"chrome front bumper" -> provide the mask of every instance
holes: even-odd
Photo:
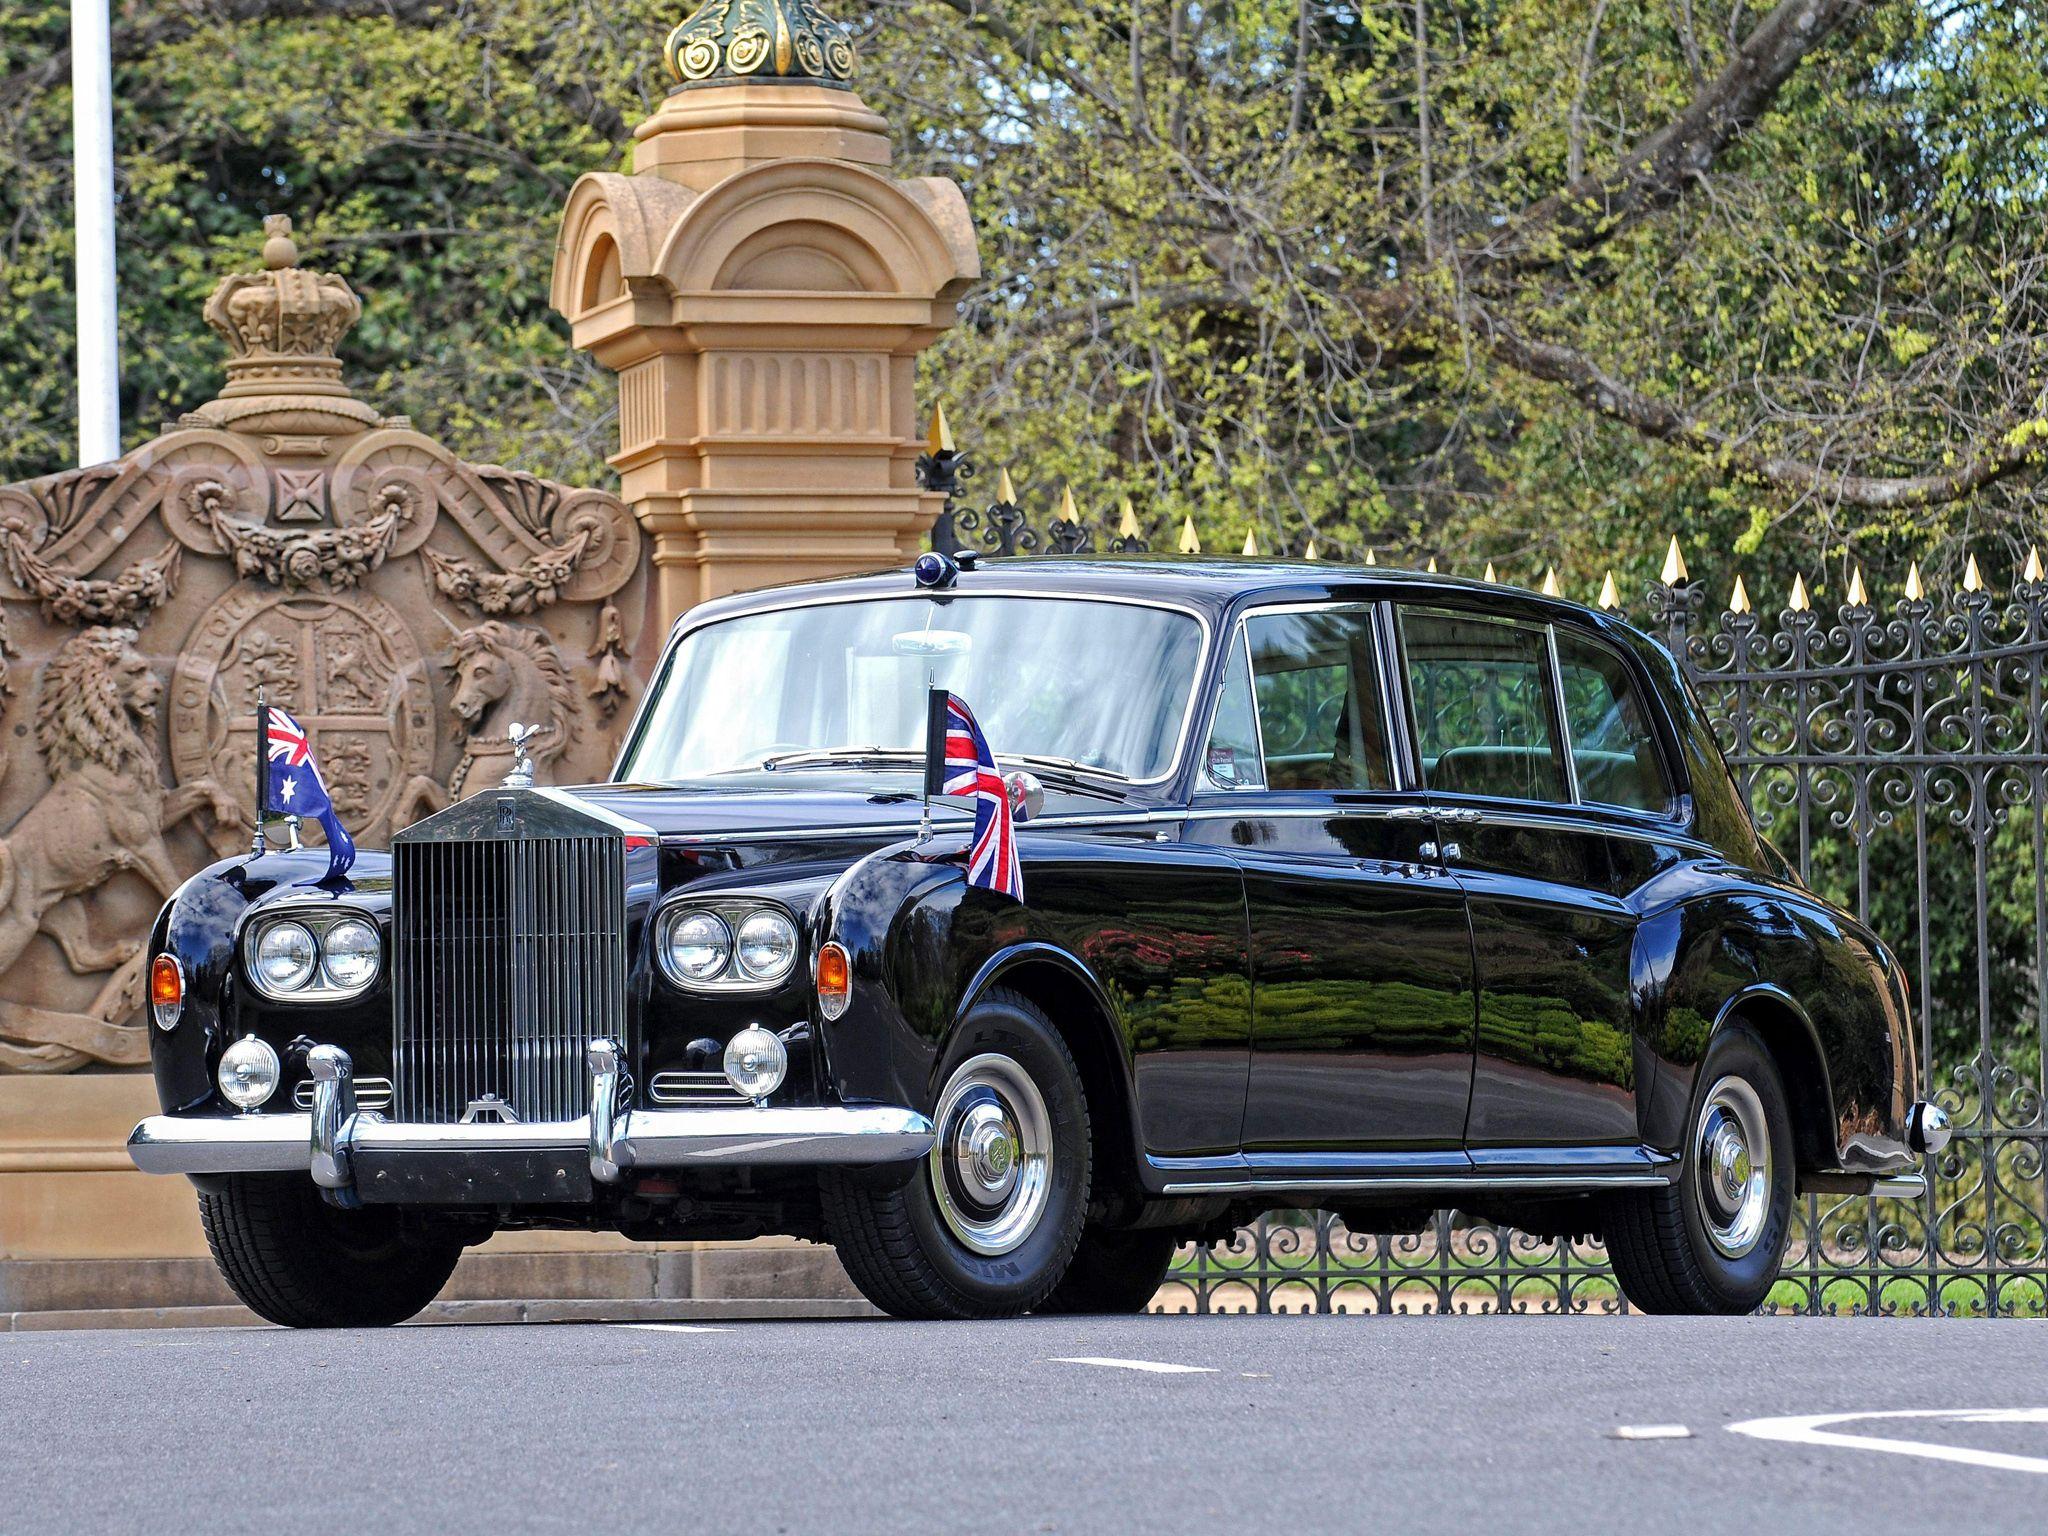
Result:
[[[350,1060],[340,1048],[320,1045],[308,1055],[315,1088],[311,1112],[202,1116],[155,1115],[140,1122],[127,1142],[130,1157],[142,1172],[211,1175],[252,1172],[304,1172],[323,1188],[345,1195],[356,1192],[363,1164],[402,1170],[409,1161],[525,1160],[543,1173],[551,1171],[570,1199],[583,1185],[585,1165],[590,1184],[617,1184],[628,1170],[880,1165],[920,1160],[934,1143],[930,1119],[910,1109],[886,1106],[763,1107],[619,1109],[623,1073],[616,1044],[600,1040],[589,1047],[592,1113],[572,1121],[527,1123],[407,1124],[356,1109]]]

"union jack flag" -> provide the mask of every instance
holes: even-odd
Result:
[[[968,883],[1004,893],[1021,903],[1024,896],[1009,793],[992,753],[971,711],[957,695],[945,694],[944,778],[941,792],[951,795],[973,795],[975,803],[974,831],[968,859]]]

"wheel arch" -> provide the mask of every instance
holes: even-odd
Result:
[[[1826,1056],[1816,1026],[1804,1008],[1784,988],[1761,981],[1734,994],[1723,1003],[1710,1034],[1710,1043],[1739,1023],[1749,1026],[1763,1040],[1784,1085],[1792,1115],[1797,1166],[1803,1173],[1836,1166],[1840,1150],[1836,1144],[1833,1088]]]
[[[1109,1191],[1116,1196],[1134,1200],[1142,1194],[1138,1171],[1142,1154],[1134,1110],[1135,1096],[1131,1058],[1117,1020],[1117,1010],[1101,982],[1081,960],[1055,944],[1033,941],[1010,945],[987,958],[969,980],[953,1023],[955,1029],[982,997],[997,986],[1018,992],[1044,1011],[1073,1053],[1088,1098],[1098,1170],[1109,1175]],[[1100,1200],[1104,1183],[1099,1179],[1094,1199]]]

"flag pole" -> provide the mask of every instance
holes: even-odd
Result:
[[[264,822],[267,782],[268,706],[263,686],[259,684],[257,706],[257,728],[255,748],[256,787],[255,824],[251,856],[262,856],[267,852]]]
[[[82,467],[115,460],[121,454],[113,129],[109,0],[71,0],[71,20],[74,141],[74,230],[79,462]]]
[[[947,694],[933,686],[932,675],[928,670],[925,757],[922,806],[918,837],[919,844],[929,840],[932,833],[932,796],[942,790],[944,781],[945,736],[947,721]]]

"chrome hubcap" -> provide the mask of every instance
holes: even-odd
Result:
[[[987,1257],[1008,1253],[1022,1244],[1035,1228],[1048,1202],[1052,1128],[1042,1095],[1023,1067],[1006,1056],[988,1052],[965,1061],[945,1084],[933,1121],[938,1130],[927,1167],[939,1211],[951,1233],[969,1250]]]
[[[1730,1076],[1717,1082],[1707,1096],[1698,1121],[1694,1147],[1694,1188],[1707,1233],[1718,1250],[1730,1258],[1742,1258],[1757,1246],[1769,1216],[1772,1196],[1772,1163],[1768,1125],[1760,1099],[1748,1082]]]

